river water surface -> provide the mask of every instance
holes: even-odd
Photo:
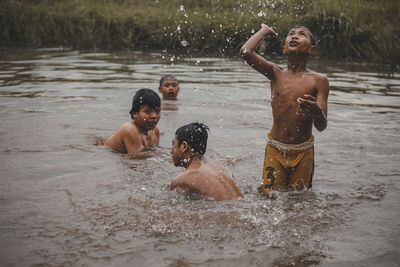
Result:
[[[316,167],[312,189],[299,192],[281,192],[268,199],[257,192],[261,179],[266,136],[272,124],[269,83],[266,78],[254,71],[239,58],[181,58],[146,52],[89,53],[74,51],[46,50],[0,52],[0,266],[297,266],[397,266],[400,259],[400,73],[389,76],[377,72],[375,66],[312,60],[309,68],[327,74],[331,87],[328,109],[328,128],[319,134],[314,128]],[[193,121],[205,122],[210,128],[207,157],[223,162],[231,169],[244,198],[239,200],[219,202],[197,196],[181,194],[168,189],[169,182],[184,169],[173,167],[170,154],[171,142],[176,128]],[[181,89],[178,101],[163,101],[159,127],[162,133],[159,147],[134,155],[120,155],[96,143],[109,136],[125,122],[130,120],[129,112],[133,94],[143,87],[157,90],[159,77],[168,73],[177,75]]]

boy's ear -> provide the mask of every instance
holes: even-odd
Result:
[[[282,51],[283,55],[287,55],[286,54],[287,50],[286,52],[286,47],[284,44],[283,47]]]
[[[186,142],[188,141],[183,141],[180,146],[180,147],[183,153],[184,152],[185,152],[189,150],[190,149],[190,145]]]
[[[137,120],[138,113],[132,112],[132,117],[133,115],[134,120]]]
[[[314,55],[316,50],[316,47],[312,45],[307,51],[309,55]]]

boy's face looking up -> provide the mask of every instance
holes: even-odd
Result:
[[[171,100],[175,100],[176,99],[180,88],[179,87],[179,82],[174,78],[166,77],[162,82],[159,88],[159,90],[162,94],[163,95],[163,99]]]
[[[138,128],[145,131],[152,130],[155,128],[161,116],[161,109],[158,107],[152,108],[148,106],[143,106],[145,107],[141,108],[138,112],[133,114],[135,122]]]
[[[295,27],[290,30],[285,40],[285,43],[283,47],[283,54],[289,55],[294,54],[306,54],[311,55],[315,53],[315,46],[312,44],[311,35],[310,31],[307,28],[303,27]]]

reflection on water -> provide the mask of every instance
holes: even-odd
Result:
[[[176,58],[172,61],[159,53],[120,52],[112,53],[88,53],[55,50],[51,51],[11,51],[0,53],[0,170],[1,174],[0,265],[52,265],[177,266],[305,266],[313,265],[345,266],[396,266],[399,259],[400,233],[398,205],[400,198],[399,168],[400,76],[397,72],[388,78],[374,70],[375,66],[311,61],[310,68],[327,74],[331,86],[327,129],[321,133],[316,132],[316,169],[312,190],[299,192],[279,192],[268,198],[258,193],[257,189],[260,184],[267,131],[272,125],[269,85],[267,80],[238,59],[206,58]],[[171,143],[176,128],[193,121],[205,122],[211,129],[206,157],[221,161],[231,169],[244,196],[241,200],[219,202],[194,195],[171,192],[168,188],[170,181],[183,170],[172,165],[170,153]],[[142,87],[157,90],[159,78],[166,73],[177,75],[181,88],[178,101],[162,101],[161,133],[160,146],[134,155],[121,155],[100,144],[131,117],[128,113],[134,92]]]

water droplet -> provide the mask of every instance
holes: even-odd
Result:
[[[182,5],[181,4],[179,8],[181,12],[182,11],[184,10],[184,6]]]
[[[186,47],[188,44],[188,42],[186,40],[182,40],[181,42],[182,46]]]

